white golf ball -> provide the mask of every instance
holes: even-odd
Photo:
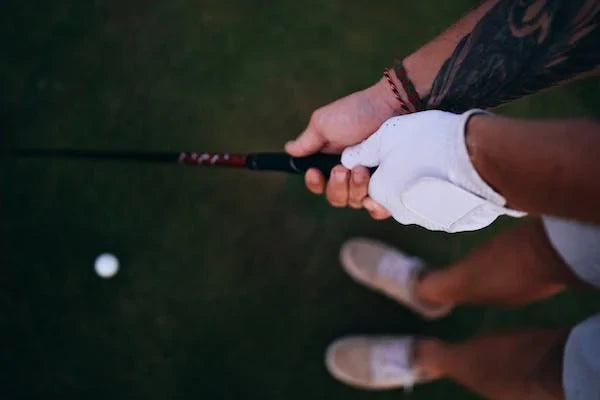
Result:
[[[118,272],[119,266],[119,262],[117,258],[113,254],[107,253],[103,253],[98,256],[95,261],[94,267],[96,272],[100,277],[105,278],[110,278],[114,276]]]

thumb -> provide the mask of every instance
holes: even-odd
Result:
[[[326,142],[325,139],[314,130],[309,127],[294,140],[290,141],[285,144],[285,151],[291,155],[297,157],[303,157],[315,153],[323,147]]]
[[[343,151],[341,159],[342,164],[348,169],[352,169],[357,166],[373,167],[378,166],[381,160],[380,154],[381,144],[381,131],[377,131],[362,142],[356,145],[348,147]]]

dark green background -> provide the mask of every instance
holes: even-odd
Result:
[[[417,333],[453,339],[519,326],[561,326],[575,323],[599,307],[597,295],[569,292],[547,302],[516,310],[463,306],[445,320],[427,324],[405,309],[353,283],[339,268],[336,251],[345,239],[358,235],[381,238],[440,267],[455,259],[511,222],[503,221],[482,232],[450,235],[371,220],[363,213],[334,209],[304,190],[300,177],[225,170],[211,171],[178,167],[4,160],[1,167],[1,222],[0,335],[0,398],[45,398],[130,399],[135,398],[368,399],[467,399],[476,397],[446,380],[417,388],[412,392],[365,393],[345,387],[328,376],[322,362],[324,349],[335,338],[348,333]],[[236,151],[279,150],[284,142],[301,131],[314,108],[375,81],[393,56],[408,54],[479,2],[472,0],[442,2],[435,0],[376,2],[329,0],[287,1],[132,0],[60,1],[9,1],[0,2],[0,133],[4,142],[20,146]],[[597,109],[598,81],[587,81],[520,101],[497,112],[534,117],[592,115]],[[93,273],[94,256],[105,251],[115,252],[123,267],[113,280],[102,280]]]

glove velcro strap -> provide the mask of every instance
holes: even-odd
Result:
[[[437,178],[425,177],[418,180],[404,191],[401,195],[401,200],[406,209],[433,225],[438,229],[450,232],[477,230],[489,225],[501,214],[519,216],[523,214],[496,205],[487,200],[482,198],[447,181]]]

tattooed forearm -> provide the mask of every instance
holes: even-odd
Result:
[[[600,65],[600,0],[499,0],[478,23],[470,34],[461,39],[451,56],[445,62],[433,82],[431,92],[424,100],[428,107],[456,112],[460,112],[474,107],[485,108],[492,107],[572,78],[578,75],[592,70]]]

